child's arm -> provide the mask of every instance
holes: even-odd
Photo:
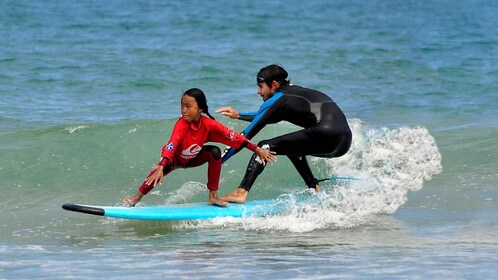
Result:
[[[147,185],[156,186],[158,182],[159,183],[162,185],[163,181],[163,177],[164,177],[163,173],[164,169],[164,166],[159,163],[153,170],[153,171],[146,179],[146,183]]]
[[[175,125],[171,134],[170,138],[167,143],[162,147],[161,152],[161,161],[157,164],[164,166],[173,161],[174,155],[177,148],[180,144],[185,136],[185,135],[188,130],[188,124],[181,117]]]
[[[188,123],[186,126],[182,119],[177,121],[174,127],[169,140],[168,143],[163,146],[161,152],[161,159],[151,173],[146,179],[146,184],[149,185],[154,186],[158,183],[162,184],[163,180],[163,172],[165,167],[169,164],[173,162],[174,152],[175,154],[176,149],[185,135],[188,127]]]
[[[212,137],[208,140],[215,142],[221,143],[235,148],[240,150],[243,146],[256,153],[259,157],[265,161],[269,161],[271,165],[276,159],[275,152],[270,151],[257,146],[257,145],[242,135],[226,127],[220,123],[216,121],[212,121]]]

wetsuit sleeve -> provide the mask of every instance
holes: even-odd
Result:
[[[161,152],[161,161],[158,163],[164,166],[168,163],[172,162],[173,160],[176,149],[181,142],[185,135],[188,129],[188,124],[181,117],[175,125],[172,132],[168,143],[163,146]]]
[[[245,121],[251,121],[255,118],[258,113],[259,112],[241,112],[240,114],[239,112],[239,117],[238,119]]]
[[[276,123],[282,119],[281,112],[282,108],[285,108],[285,102],[282,102],[281,99],[285,99],[282,92],[276,92],[272,97],[264,102],[261,106],[256,115],[250,123],[242,133],[247,139],[251,139],[255,135],[267,124],[272,123]],[[230,158],[241,149],[231,146],[224,150],[222,158],[224,162]]]
[[[209,121],[209,130],[210,132],[208,141],[220,143],[239,149],[246,147],[252,151],[255,151],[258,147],[257,145],[251,142],[244,136],[216,121]]]
[[[249,139],[253,137],[258,133],[268,124],[276,123],[282,120],[282,113],[280,112],[284,106],[283,98],[274,101],[271,105],[260,112],[257,117],[253,119],[253,120],[245,131],[244,136]]]

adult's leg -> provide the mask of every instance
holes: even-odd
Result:
[[[267,162],[263,162],[256,153],[253,153],[253,154],[247,166],[245,175],[240,185],[240,187],[248,192],[254,183],[256,179],[263,171],[265,167],[266,163]],[[263,141],[258,144],[262,149],[274,151],[270,147],[270,145],[265,141]]]
[[[291,133],[267,140],[261,141],[258,146],[274,151],[278,155],[287,155],[296,168],[299,173],[308,186],[314,188],[317,184],[305,156],[308,155],[320,152],[324,152],[329,150],[328,143],[321,143],[321,138],[311,129],[306,129]],[[256,154],[253,154],[247,167],[245,175],[239,187],[249,192],[257,177],[263,172],[265,165]]]
[[[335,149],[336,143],[333,138],[323,136],[316,128],[310,128],[298,131],[267,140],[261,141],[258,146],[274,151],[278,155],[287,155],[298,171],[301,175],[308,186],[320,191],[319,187],[312,173],[305,156],[315,154],[325,154],[329,153]],[[253,154],[248,164],[245,175],[240,185],[236,190],[226,195],[223,199],[231,202],[244,203],[248,193],[258,176],[263,172],[265,165],[256,154]]]
[[[226,201],[240,203],[245,203],[248,193],[254,182],[259,174],[264,170],[265,164],[259,157],[255,152],[251,158],[249,162],[248,166],[246,170],[246,173],[241,183],[238,188],[221,198]],[[257,145],[263,149],[268,149],[269,146],[261,142]]]
[[[308,188],[313,188],[317,191],[320,191],[318,181],[314,176],[309,166],[306,155],[311,155],[319,157],[331,158],[341,156],[347,152],[351,144],[351,133],[345,133],[341,135],[325,137],[318,134],[312,129],[297,132],[280,138],[276,138],[270,145],[272,149],[279,150],[278,154],[286,154],[293,164],[296,169],[303,179]],[[273,145],[278,146],[273,149]]]
[[[308,188],[313,188],[317,190],[318,182],[318,181],[314,176],[309,166],[306,156],[288,156],[288,157],[293,164],[296,169],[303,179]]]

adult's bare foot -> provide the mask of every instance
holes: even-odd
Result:
[[[242,188],[237,188],[237,189],[221,198],[224,200],[230,202],[238,203],[242,204],[245,203],[248,193],[249,192]]]

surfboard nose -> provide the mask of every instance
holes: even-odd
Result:
[[[104,209],[103,209],[99,207],[83,205],[79,204],[70,203],[66,203],[61,206],[65,210],[90,214],[102,216],[104,216],[105,212]]]

